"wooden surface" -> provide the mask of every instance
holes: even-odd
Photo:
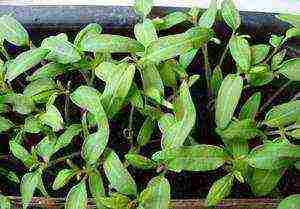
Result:
[[[300,13],[300,0],[234,0],[237,6],[240,11],[246,11],[269,12],[285,12]],[[130,6],[134,4],[134,0],[0,0],[0,5],[10,4],[11,5],[105,5],[126,6]],[[154,4],[157,6],[182,7],[191,7],[196,6],[202,8],[207,8],[209,4],[210,0],[154,0]],[[222,2],[219,0],[219,4]]]
[[[276,209],[280,201],[277,199],[226,199],[217,207],[214,209]],[[33,198],[32,203],[28,209],[35,209],[46,208],[57,209],[64,208],[64,199],[60,198],[51,198],[47,199],[45,198]],[[206,209],[205,204],[205,200],[201,199],[200,200],[190,199],[186,199],[182,200],[173,200],[171,204],[171,209]],[[11,197],[13,205],[13,209],[21,208],[21,199],[18,197]],[[96,208],[94,204],[89,199],[88,209]]]

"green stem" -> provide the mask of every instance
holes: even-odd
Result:
[[[66,156],[61,157],[55,160],[49,162],[48,167],[54,166],[55,164],[66,161],[67,159],[71,159],[72,158],[80,155],[80,152],[75,152],[71,154]]]
[[[82,116],[82,122],[81,120],[83,129],[84,140],[85,138],[86,140],[89,134],[89,132],[87,122],[87,111],[85,111]]]
[[[204,55],[205,71],[206,80],[207,84],[208,94],[209,101],[210,101],[212,97],[212,93],[211,78],[211,68],[209,63],[209,59],[208,52],[207,44],[205,44],[202,49]]]
[[[71,81],[68,81],[67,86],[67,88],[65,96],[64,112],[65,120],[67,124],[69,120],[69,114],[68,116],[69,110],[68,111],[69,106],[69,102],[70,100],[69,96],[70,90]]]

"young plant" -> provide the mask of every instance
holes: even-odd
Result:
[[[200,17],[200,10],[194,7],[188,12],[175,12],[160,18],[150,19],[149,14],[154,3],[150,0],[136,0],[134,10],[141,16],[140,21],[134,27],[134,38],[102,33],[102,27],[96,23],[89,24],[80,31],[72,43],[64,33],[44,39],[39,47],[33,44],[26,30],[12,16],[4,15],[0,17],[0,94],[0,132],[9,139],[9,153],[2,158],[11,158],[17,163],[22,162],[26,171],[20,182],[17,174],[4,168],[0,168],[0,174],[20,185],[23,208],[27,208],[36,192],[48,198],[54,191],[60,189],[66,192],[66,209],[86,209],[89,194],[94,198],[97,208],[130,209],[166,209],[170,207],[171,189],[167,176],[168,172],[195,171],[208,171],[223,168],[228,172],[212,185],[206,200],[207,206],[213,206],[229,195],[234,184],[238,182],[249,184],[254,194],[259,196],[268,194],[274,188],[286,169],[294,165],[299,167],[299,145],[293,144],[293,140],[299,138],[300,101],[295,98],[290,101],[274,106],[270,105],[278,92],[261,106],[262,94],[257,90],[259,86],[266,85],[275,79],[285,77],[290,80],[284,87],[295,81],[299,81],[300,58],[285,59],[284,41],[299,35],[299,16],[282,15],[278,17],[296,26],[287,31],[284,37],[272,35],[269,44],[250,44],[251,36],[239,33],[241,18],[232,0],[223,0],[221,7],[221,16],[233,32],[219,60],[212,61],[208,54],[208,42],[220,44],[213,29],[214,23],[218,12],[216,0],[212,0],[208,9]],[[218,146],[198,143],[194,140],[191,133],[195,125],[197,113],[189,88],[199,79],[200,75],[192,75],[187,70],[201,49],[203,55],[209,102],[215,114],[216,133],[221,136],[223,143]],[[117,130],[113,126],[119,116],[128,114],[128,123],[122,131],[129,148],[124,153],[111,146],[113,135]],[[138,188],[130,169],[152,170],[156,173],[145,188]],[[144,156],[142,149],[151,143],[157,124],[161,133],[160,138],[161,150],[152,150],[153,156]],[[182,33],[160,36],[160,32],[182,23],[187,23],[192,26]],[[255,92],[242,106],[240,112],[236,110],[243,92],[253,88]],[[230,66],[233,70],[227,75],[221,70],[225,68],[224,61],[229,51],[236,66]],[[143,118],[143,123],[139,131],[135,132],[134,114]],[[0,195],[1,208],[10,208],[10,198]],[[44,185],[46,176],[53,175],[53,168],[56,168],[54,181],[50,182],[52,189]],[[262,144],[250,150],[249,142],[256,139],[261,140]],[[12,44],[24,51],[16,55],[9,53]],[[293,197],[287,201],[299,201]],[[67,185],[72,185],[69,190]]]

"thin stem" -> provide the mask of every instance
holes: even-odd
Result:
[[[89,134],[89,132],[87,122],[87,111],[85,111],[82,116],[82,122],[81,120],[83,129],[84,140],[85,138],[86,140]]]
[[[290,80],[287,82],[277,91],[268,99],[266,103],[262,104],[264,105],[262,106],[257,114],[262,113],[273,101],[287,86],[291,84],[292,81]]]
[[[212,95],[211,77],[211,70],[209,62],[208,51],[207,44],[205,44],[202,49],[204,55],[205,71],[206,80],[207,84],[208,94],[209,100],[211,99]]]
[[[71,154],[66,156],[61,157],[55,160],[49,162],[48,167],[53,166],[58,163],[63,162],[69,159],[80,155],[82,153],[78,152],[75,152]]]
[[[227,44],[226,47],[223,52],[219,61],[218,66],[222,66],[224,60],[226,56],[227,52],[229,48],[229,44]]]
[[[68,115],[69,111],[68,112],[69,105],[69,101],[70,101],[69,97],[69,93],[70,89],[71,81],[68,81],[67,86],[67,90],[65,96],[64,112],[65,120],[67,124],[69,120],[69,113]]]

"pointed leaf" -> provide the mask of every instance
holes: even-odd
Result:
[[[81,154],[82,156],[88,164],[92,165],[97,163],[98,159],[101,155],[105,149],[108,141],[108,131],[105,129],[99,129],[98,131],[94,133],[89,135],[85,140],[83,146],[82,144],[82,149]]]
[[[99,197],[99,199],[103,205],[107,208],[114,209],[130,209],[130,202],[131,200],[126,196],[122,194],[118,193],[114,193],[109,197],[101,197],[101,200]]]
[[[282,62],[283,61],[286,54],[286,49],[282,50],[273,56],[271,62],[271,68],[273,71],[278,69],[279,66]]]
[[[39,98],[41,94],[51,92],[57,88],[56,84],[53,80],[46,78],[41,78],[43,79],[39,79],[32,82],[26,86],[23,92],[23,95],[26,96],[30,97],[35,101],[39,101],[38,98]]]
[[[145,170],[150,169],[154,169],[156,166],[155,162],[141,155],[137,154],[129,154],[131,153],[127,154],[126,153],[125,157],[131,166],[132,165],[134,167]]]
[[[46,112],[42,115],[40,117],[41,122],[46,125],[50,126],[56,132],[62,129],[63,129],[63,123],[64,125],[63,119],[58,109],[53,105],[49,105],[46,110]]]
[[[149,19],[145,19],[143,23],[139,23],[135,25],[134,29],[134,33],[137,40],[144,45],[145,48],[149,46],[150,43],[158,39],[158,34],[157,36],[156,30],[151,20]]]
[[[296,139],[300,139],[300,129],[298,129],[300,128],[296,129],[290,132],[287,132],[287,136],[288,135],[295,138]]]
[[[240,98],[243,86],[243,81],[240,76],[229,74],[231,75],[227,75],[223,81],[219,91],[216,103],[216,123],[218,127],[222,129],[226,127],[229,123],[230,122]]]
[[[36,189],[39,182],[39,179],[41,174],[39,170],[37,170],[37,171],[25,174],[22,179],[21,184],[21,189],[20,187],[22,199],[23,209],[26,209],[31,201],[32,198],[35,190]]]
[[[101,198],[105,197],[105,189],[103,183],[103,181],[101,175],[98,171],[95,170],[89,174],[89,188],[92,195],[95,200],[95,201],[97,208],[103,208],[103,206],[101,202]]]
[[[292,101],[279,105],[275,106],[267,113],[265,118],[264,123],[271,127],[282,127],[291,124],[297,120],[300,116],[300,100],[294,100],[296,101]]]
[[[11,181],[16,183],[20,183],[19,177],[18,176],[15,172],[7,170],[3,168],[0,168],[0,175],[5,178]],[[1,207],[1,203],[0,205]]]
[[[13,111],[17,112],[24,115],[24,114],[28,114],[32,112],[35,108],[35,106],[34,102],[31,98],[31,97],[20,94],[16,94],[14,93],[5,96],[5,103],[8,103],[12,105],[13,109]]]
[[[8,130],[14,126],[14,124],[9,120],[5,118],[0,116],[0,133],[3,132],[7,131]]]
[[[34,160],[33,158],[25,148],[21,145],[16,142],[17,141],[12,140],[9,142],[10,148],[10,149],[13,155],[18,159],[22,161],[25,165],[25,166],[29,168],[30,167],[34,164]]]
[[[218,8],[217,7],[217,0],[212,0],[209,5],[209,7],[201,16],[198,22],[198,24],[200,27],[207,28],[211,28],[213,26],[217,12]]]
[[[74,41],[74,45],[79,46],[83,38],[89,34],[93,33],[100,34],[102,31],[102,26],[97,23],[91,23],[89,24],[79,31],[79,32],[76,36]]]
[[[148,209],[169,209],[170,199],[170,185],[167,179],[163,176],[157,176],[159,177],[154,177],[148,184],[146,189],[142,191],[140,195],[138,200],[139,204],[139,209],[147,208]]]
[[[177,85],[177,77],[175,68],[178,68],[178,62],[172,59],[164,62],[162,64],[158,69],[159,73],[164,85],[166,86],[173,87],[175,88]]]
[[[225,158],[226,156],[222,148],[216,146],[206,145],[196,145],[194,146],[185,146],[168,149],[155,153],[152,157],[152,159],[160,163],[161,162],[165,163],[170,170],[174,171],[179,172],[183,170],[190,171],[205,171],[214,170],[221,166],[225,163]]]
[[[237,64],[241,69],[242,72],[248,72],[249,69],[251,64],[251,53],[250,46],[247,40],[244,38],[240,36],[235,36],[230,39],[229,44],[230,51],[233,58]]]
[[[115,71],[110,80],[111,81],[106,82],[106,85],[103,93],[101,97],[101,101],[106,112],[109,118],[113,117],[122,107],[122,106],[129,91],[132,83],[135,72],[135,66],[131,64],[123,63],[117,66],[118,68],[117,72]]]
[[[144,146],[145,145],[150,141],[152,133],[153,133],[155,127],[155,123],[151,117],[147,117],[142,126],[140,130],[137,138],[137,142],[140,146]]]
[[[296,28],[292,28],[286,31],[286,37],[287,39],[291,38],[298,37],[300,36],[300,27],[294,27]]]
[[[50,50],[50,52],[47,57],[47,59],[55,61],[63,64],[72,63],[79,61],[81,58],[80,54],[75,46],[69,42],[67,37],[66,34],[60,34],[56,36],[51,36],[48,38],[44,39],[41,45],[42,48],[45,49]]]
[[[82,130],[82,129],[80,124],[73,124],[69,126],[68,126],[63,134],[60,135],[55,144],[55,149],[56,151],[69,145],[74,137],[79,134]]]
[[[37,70],[30,76],[26,78],[28,81],[32,81],[43,78],[47,78],[54,79],[55,77],[64,73],[66,69],[66,66],[62,64],[53,62],[50,62]]]
[[[196,56],[198,51],[198,49],[193,49],[191,50],[186,53],[182,54],[179,58],[179,62],[182,67],[182,68],[186,69],[192,62]]]
[[[139,14],[144,16],[145,17],[149,14],[152,8],[153,4],[153,0],[135,0],[134,8],[135,12]]]
[[[222,4],[221,5],[221,10],[222,16],[227,25],[234,31],[236,31],[237,27],[238,29],[241,23],[241,19],[239,13],[234,4],[233,0],[223,0]]]
[[[270,46],[268,45],[262,44],[259,44],[251,46],[251,64],[254,65],[255,65],[261,62],[266,58],[269,53],[270,49]]]
[[[204,44],[208,42],[213,36],[213,32],[209,29],[202,28],[198,27],[195,27],[190,29],[184,33],[173,35],[165,36],[160,38],[156,41],[152,42],[146,50],[146,55],[143,59],[143,61],[149,61],[158,63],[158,62],[166,60],[188,52],[189,51],[194,48],[200,48]]]
[[[35,49],[34,49],[27,51],[24,52],[19,55],[13,60],[8,63],[6,67],[6,79],[9,83],[20,75],[33,67],[39,63],[46,57],[50,50],[39,48]]]
[[[174,121],[172,125],[167,129],[163,129],[162,143],[162,147],[165,149],[180,146],[182,145],[189,134],[195,123],[196,117],[196,111],[189,91],[189,87],[186,82],[183,82],[180,88],[179,92],[179,96],[176,103],[176,108],[175,112],[176,116],[176,121]],[[159,121],[160,125],[161,124],[161,120],[164,120],[164,117],[170,117],[166,113]]]
[[[157,18],[153,19],[153,23],[154,23],[156,29],[159,30],[165,30],[169,29],[178,24],[188,21],[190,18],[190,16],[184,12],[176,11],[167,15],[162,18]]]
[[[296,27],[300,27],[300,15],[292,14],[280,14],[276,16],[278,18],[282,20],[283,21],[287,22],[292,25]]]
[[[247,80],[249,81],[252,86],[260,86],[265,85],[272,81],[274,78],[274,74],[273,72],[269,70],[269,66],[265,65],[258,65],[251,68],[249,73],[247,74],[246,75]]]
[[[289,79],[293,81],[300,81],[300,58],[294,58],[296,59],[292,59],[285,61],[281,66],[280,64],[278,72],[282,74]]]
[[[214,183],[210,189],[208,194],[206,198],[206,202],[207,206],[214,206],[218,204],[218,203],[229,195],[234,182],[234,176],[231,174],[229,174],[221,178],[215,182]]]
[[[249,183],[251,187],[252,192],[257,196],[264,196],[270,193],[277,185],[284,172],[283,173],[283,169],[276,169],[270,170],[258,169],[256,168],[253,173],[252,177]]]
[[[60,171],[56,177],[52,186],[53,190],[57,190],[65,186],[70,180],[72,178],[76,175],[76,171],[74,170],[68,169],[64,169]]]
[[[66,200],[65,209],[86,209],[87,205],[87,192],[85,182],[83,179],[80,183],[72,187],[67,196]]]
[[[112,187],[116,189],[118,192],[129,195],[134,195],[134,197],[137,193],[137,189],[136,184],[134,180],[127,170],[123,165],[116,153],[112,150],[107,157],[103,165],[105,173]]]
[[[22,46],[29,45],[29,37],[27,32],[23,26],[16,20],[12,17],[8,15],[2,15],[0,18],[0,36],[7,40],[9,42],[17,46]]]
[[[144,48],[142,44],[135,40],[127,37],[116,35],[91,33],[83,37],[79,45],[79,49],[83,51],[97,52],[110,53],[128,53],[143,52]]]
[[[256,113],[258,112],[261,100],[261,94],[260,92],[256,92],[248,99],[242,107],[240,112],[239,119],[241,120],[245,119],[249,119],[254,120],[255,118]]]

